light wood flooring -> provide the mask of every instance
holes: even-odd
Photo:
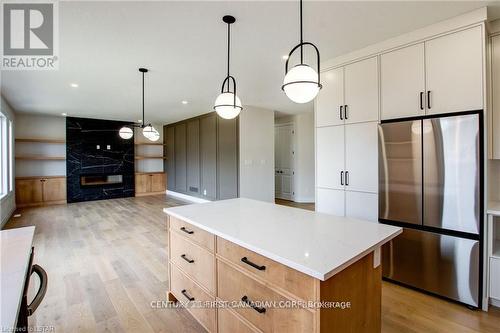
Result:
[[[180,205],[185,203],[162,195],[146,197],[121,199],[24,209],[20,210],[22,217],[10,219],[5,228],[13,228],[31,225],[37,226],[34,243],[35,249],[35,262],[45,268],[49,277],[48,291],[44,300],[30,320],[30,325],[41,327],[53,327],[55,332],[200,332],[204,329],[184,309],[156,309],[151,307],[151,301],[165,300],[167,268],[165,216],[162,211],[163,207]],[[500,310],[494,309],[488,313],[469,310],[463,306],[455,304],[388,283],[383,283],[382,315],[383,332],[500,332]],[[302,208],[315,209],[311,206]],[[287,202],[291,207],[295,204]]]

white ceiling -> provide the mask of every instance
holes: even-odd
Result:
[[[225,75],[226,49],[226,25],[220,20],[224,14],[233,14],[237,20],[232,29],[232,73],[238,82],[238,93],[244,105],[252,105],[288,113],[297,113],[312,109],[312,105],[297,105],[287,99],[280,89],[284,70],[283,56],[298,42],[298,2],[240,1],[216,2],[73,2],[60,2],[60,66],[58,71],[2,71],[1,92],[16,111],[24,112],[88,117],[129,120],[139,120],[141,111],[141,82],[138,67],[144,66],[151,69],[146,78],[146,121],[167,123],[212,111],[213,102],[218,94]],[[435,2],[308,2],[304,4],[304,38],[318,45],[323,60],[331,58],[489,4],[481,1]],[[79,83],[79,88],[71,88],[69,83]],[[182,100],[190,101],[188,105],[181,105]]]

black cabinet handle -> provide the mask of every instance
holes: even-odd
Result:
[[[182,254],[181,257],[183,259],[189,263],[193,263],[196,262],[192,259],[187,258],[185,254]]]
[[[180,230],[188,234],[193,234],[194,232],[195,231],[188,230],[184,227],[181,227]]]
[[[266,311],[267,310],[263,307],[257,307],[246,295],[242,297],[241,300],[242,301],[246,304],[253,308],[256,311],[261,314],[265,313]]]
[[[249,265],[258,270],[260,270],[262,271],[266,269],[266,266],[262,265],[261,266],[254,263],[249,260],[248,259],[247,257],[243,257],[242,259],[241,257],[241,261],[246,264]]]
[[[343,107],[341,104],[339,114],[341,120],[343,120]]]
[[[186,289],[184,289],[180,292],[190,301],[194,301],[195,299],[195,298],[188,295]]]
[[[344,117],[347,121],[348,117],[348,105],[345,105],[344,108]]]
[[[341,185],[344,185],[344,171],[341,171],[340,173],[340,177]]]
[[[349,184],[349,173],[347,170],[345,173],[345,183],[347,187]]]
[[[431,90],[427,91],[427,108],[430,109],[431,109],[431,91],[429,91]]]
[[[48,281],[48,277],[46,271],[40,266],[36,264],[35,263],[32,267],[32,273],[34,273],[38,275],[40,280],[40,285],[38,291],[33,300],[28,306],[27,308],[27,312],[28,316],[31,316],[36,310],[42,301],[46,293],[47,289]]]
[[[423,98],[424,92],[420,92],[420,109],[423,110],[424,110],[423,102]]]

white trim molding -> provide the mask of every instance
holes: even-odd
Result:
[[[195,203],[205,203],[210,202],[212,201],[208,200],[192,196],[177,192],[169,190],[166,190],[166,194],[177,198]]]

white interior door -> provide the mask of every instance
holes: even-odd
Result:
[[[344,123],[343,117],[340,112],[340,107],[344,105],[344,69],[341,67],[326,72],[321,74],[321,82],[323,86],[318,95],[315,101],[315,109],[316,127],[326,126],[339,125]]]
[[[276,192],[275,197],[283,199],[290,200],[294,200],[294,171],[293,167],[294,163],[294,156],[293,139],[294,131],[292,124],[275,126],[275,186]]]
[[[427,111],[428,114],[433,114],[483,109],[483,44],[484,40],[481,25],[469,29],[447,35],[425,42],[426,87],[430,94],[430,104]]]
[[[350,64],[344,67],[344,99],[347,106],[345,123],[353,123],[367,121],[378,121],[378,75],[377,58],[373,57],[368,59]]]
[[[326,189],[318,188],[316,195],[316,202],[315,211],[333,215],[341,216],[345,215],[345,190],[338,190]]]
[[[345,135],[346,177],[345,182],[346,186],[346,190],[351,190],[378,193],[378,122],[369,122],[367,123],[362,123],[345,125]]]
[[[344,125],[339,126],[323,127],[316,129],[316,162],[317,160],[316,169],[317,188],[318,187],[344,190],[344,160],[345,156],[344,137]]]
[[[389,119],[416,116],[425,114],[425,83],[424,52],[424,44],[421,43],[384,54],[380,56],[381,66],[381,115],[382,119]]]

